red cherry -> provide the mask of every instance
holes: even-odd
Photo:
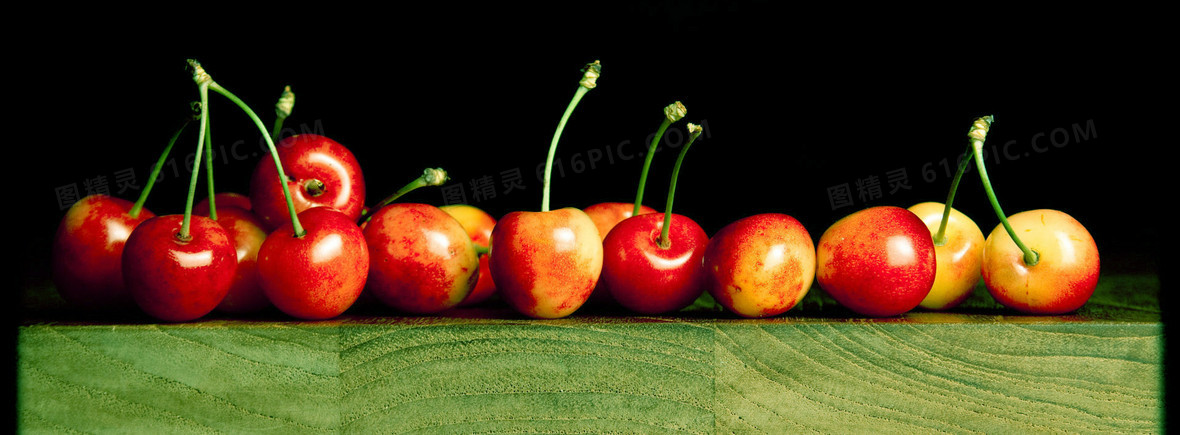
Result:
[[[401,203],[384,206],[373,215],[364,231],[370,254],[370,265],[367,289],[370,294],[387,305],[401,311],[419,314],[436,313],[456,306],[468,296],[478,280],[479,264],[478,256],[467,232],[458,221],[446,212],[434,206],[425,204]]]
[[[178,236],[185,218],[181,215],[166,215],[149,219],[138,226],[128,239],[123,254],[123,275],[129,291],[137,304],[144,312],[160,320],[179,322],[194,320],[204,316],[213,310],[227,294],[233,279],[237,262],[234,248],[224,229],[215,221],[201,216],[191,216],[189,238],[185,240]]]
[[[122,268],[122,256],[126,241],[136,227],[146,220],[156,216],[151,212],[143,208],[137,217],[132,217],[129,213],[134,204],[129,201],[104,195],[90,195],[76,202],[67,212],[59,225],[53,242],[51,262],[53,280],[59,294],[72,305],[100,311],[135,309],[135,304],[124,283]]]
[[[936,279],[936,254],[930,231],[919,217],[907,209],[891,206],[879,206],[858,211],[839,220],[827,229],[820,239],[817,248],[817,283],[830,295],[846,308],[863,315],[881,317],[898,315],[912,310],[928,295]]]
[[[762,213],[742,218],[727,225],[717,232],[708,243],[703,261],[706,272],[707,289],[716,301],[732,313],[749,318],[759,318],[779,315],[795,307],[809,291],[814,280],[816,264],[815,249],[810,235],[801,223],[791,216],[779,213]]]
[[[252,210],[252,205],[248,196],[239,193],[227,192],[223,192],[214,194],[215,204],[219,213],[223,208],[232,207],[250,211]],[[209,216],[209,201],[207,197],[193,206],[193,215]]]
[[[311,134],[303,134],[283,138],[276,147],[284,172],[287,177],[286,183],[297,213],[315,207],[324,206],[338,210],[355,222],[360,216],[365,201],[365,184],[360,166],[353,154],[343,145],[327,137]],[[269,229],[273,229],[289,223],[290,215],[282,187],[277,183],[279,175],[272,159],[261,159],[252,174],[249,197],[254,211]]]
[[[356,301],[364,286],[369,268],[369,255],[364,236],[353,219],[334,209],[326,207],[314,207],[299,213],[298,217],[306,234],[296,237],[290,223],[272,232],[263,243],[258,252],[258,279],[267,297],[279,310],[293,317],[310,320],[333,318],[344,312]]]
[[[620,222],[633,216],[634,203],[606,202],[590,205],[583,210],[592,220],[604,240],[610,231]],[[586,305],[599,307],[608,306],[615,303],[604,281],[600,279],[588,300]],[[643,205],[640,210],[640,215],[658,213],[654,208]]]
[[[522,314],[536,318],[558,318],[570,315],[584,304],[598,281],[602,267],[603,255],[601,239],[593,222],[583,211],[573,208],[564,208],[556,210],[537,212],[512,212],[501,218],[493,230],[492,239],[494,243],[489,254],[489,266],[499,291],[509,305]]]
[[[633,217],[621,221],[612,229],[603,242],[604,257],[601,282],[619,304],[632,311],[645,314],[660,314],[680,310],[695,301],[704,291],[704,271],[702,261],[709,238],[696,222],[682,215],[673,214],[669,231],[669,246],[661,247],[659,241],[665,215],[652,213]]]
[[[258,252],[268,235],[263,229],[261,220],[249,211],[234,207],[220,207],[221,202],[217,202],[217,221],[226,231],[236,250],[237,265],[233,282],[227,294],[217,308],[221,312],[240,314],[256,312],[271,306],[258,281],[257,274],[257,262]]]

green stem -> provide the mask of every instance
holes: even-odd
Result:
[[[491,249],[487,246],[482,245],[477,243],[473,243],[477,256],[485,255],[489,253]]]
[[[208,82],[208,88],[222,95],[236,104],[255,124],[262,134],[269,148],[277,170],[279,180],[288,208],[292,223],[294,237],[302,237],[306,232],[298,219],[297,214],[287,183],[287,177],[284,171],[275,145],[271,136],[260,119],[254,111],[233,93],[213,82],[196,61],[190,59],[188,63],[200,72],[194,73],[194,78],[199,83],[203,80]]]
[[[372,215],[385,206],[393,202],[402,196],[416,189],[427,186],[438,186],[450,179],[445,170],[441,168],[429,168],[424,170],[422,175],[404,186],[388,197],[369,209],[368,213],[362,213],[362,222],[366,222],[371,219]]]
[[[953,178],[944,208],[940,225],[938,230],[933,237],[933,241],[936,246],[943,246],[947,243],[946,232],[952,207],[959,183],[967,168],[973,159],[967,158],[962,158],[959,163],[957,170]],[[969,145],[968,153],[972,153],[972,149]]]
[[[185,241],[191,240],[190,228],[192,209],[198,180],[202,154],[206,138],[208,113],[208,96],[209,82],[199,82],[198,87],[201,100],[201,116],[197,147],[195,154],[194,163],[183,218],[181,230],[177,236],[180,240]]]
[[[632,215],[639,215],[641,211],[646,182],[651,163],[659,143],[667,128],[672,124],[685,116],[686,110],[684,106],[678,101],[664,108],[665,117],[650,143],[646,154],[639,181]]]
[[[1039,255],[1022,242],[1009,222],[998,201],[991,185],[982,156],[984,142],[990,125],[995,120],[990,115],[977,120],[968,134],[973,148],[974,159],[979,171],[981,181],[990,202],[997,216],[1005,229],[1012,239],[1024,254],[1023,260],[1027,266],[1035,266],[1039,260]]]
[[[662,249],[668,249],[671,245],[669,235],[671,223],[673,202],[679,173],[683,160],[689,148],[702,132],[702,128],[689,122],[688,129],[690,133],[690,137],[688,141],[682,149],[678,156],[673,169],[665,207],[665,214],[663,224],[658,242],[658,246]]]
[[[543,177],[542,200],[541,211],[546,212],[550,210],[550,195],[552,175],[552,168],[558,142],[566,124],[573,111],[585,94],[596,86],[596,80],[601,71],[600,63],[596,61],[589,64],[583,69],[584,75],[575,94],[571,100],[559,122],[551,141],[547,156],[545,170]]]
[[[144,187],[129,213],[132,218],[137,218],[141,212],[162,168],[171,152],[173,146],[181,134],[194,119],[199,119],[200,109],[201,104],[195,101],[192,105],[194,109],[194,116],[188,118],[170,139],[154,166]]]
[[[207,183],[208,197],[209,217],[214,220],[217,220],[214,181],[213,154],[213,147],[211,137],[210,117],[205,116],[204,123],[206,131],[205,136],[205,145],[208,150],[205,154],[206,158],[205,162]]]

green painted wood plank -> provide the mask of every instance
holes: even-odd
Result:
[[[527,320],[502,307],[460,310],[441,316],[398,316],[359,312],[328,321],[302,322],[271,315],[248,319],[216,317],[185,324],[157,324],[147,319],[89,320],[47,303],[17,330],[17,424],[24,433],[117,432],[188,433],[851,433],[979,432],[1162,433],[1164,331],[1158,303],[1159,279],[1153,275],[1105,276],[1092,302],[1073,316],[1016,316],[978,294],[962,309],[947,313],[915,312],[894,318],[868,319],[849,315],[818,291],[799,308],[774,319],[739,319],[719,311],[706,300],[675,316],[651,317],[592,311],[557,320]]]

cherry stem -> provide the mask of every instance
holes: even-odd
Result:
[[[190,227],[193,203],[199,176],[202,153],[204,149],[208,124],[208,92],[210,81],[198,81],[198,88],[201,101],[201,107],[200,124],[197,147],[195,152],[194,167],[192,171],[182,224],[179,234],[177,234],[177,238],[182,241],[187,241],[191,240]]]
[[[205,154],[206,158],[205,162],[207,183],[209,216],[211,220],[217,220],[214,181],[213,154],[213,147],[211,137],[211,133],[210,118],[206,116],[204,120],[204,124],[206,129],[205,140],[205,146],[209,149]]]
[[[273,138],[280,138],[281,130],[286,118],[292,113],[295,97],[289,85],[284,88],[275,106],[276,117],[274,126],[271,134]]]
[[[989,116],[978,118],[974,123],[968,134],[973,148],[974,159],[978,168],[982,183],[989,200],[997,216],[1005,229],[1012,239],[1024,254],[1022,259],[1027,266],[1035,266],[1039,260],[1039,255],[1024,244],[1010,224],[995,195],[988,176],[982,155],[984,142],[989,128],[995,117]]]
[[[579,86],[559,122],[552,139],[548,152],[543,180],[541,212],[546,212],[550,210],[550,196],[553,162],[560,137],[569,118],[580,101],[587,92],[596,86],[596,80],[601,72],[601,63],[597,60],[588,64],[583,68],[583,77],[579,82]]]
[[[646,153],[644,164],[642,168],[632,215],[640,215],[646,182],[650,166],[659,143],[667,128],[673,123],[686,116],[686,108],[678,100],[664,109],[665,117],[653,138]]]
[[[129,211],[129,215],[133,218],[137,218],[141,212],[162,168],[170,154],[172,148],[182,133],[193,120],[199,119],[201,103],[197,102],[193,102],[191,106],[193,110],[193,115],[187,119],[170,139],[154,166],[144,187],[135,203]]]
[[[954,200],[960,181],[972,159],[964,157],[960,159],[957,170],[953,178],[945,204],[939,229],[933,236],[933,241],[936,246],[943,246],[947,243],[946,232],[949,222],[949,218]],[[969,145],[968,153],[972,153],[973,148]]]
[[[294,237],[302,237],[306,232],[298,219],[296,210],[286,181],[287,177],[283,169],[274,141],[261,120],[253,110],[234,94],[213,81],[196,60],[188,59],[189,64],[194,70],[194,80],[199,83],[206,82],[208,87],[235,103],[251,119],[262,134],[268,146],[277,170],[280,183],[288,208],[292,223]]]
[[[373,207],[366,213],[362,213],[362,222],[366,222],[370,219],[372,215],[385,206],[393,202],[402,196],[416,189],[427,186],[437,186],[441,185],[450,179],[446,171],[441,168],[428,168],[423,171],[421,176],[407,184],[385,199]]]
[[[473,243],[477,256],[481,255],[485,255],[489,253],[490,252],[490,248],[486,246],[477,243]]]
[[[667,197],[663,224],[658,242],[658,247],[662,249],[668,249],[671,245],[669,238],[672,214],[672,209],[679,172],[684,158],[689,148],[702,132],[702,128],[696,124],[688,123],[688,130],[690,134],[690,138],[680,152],[674,165]]]

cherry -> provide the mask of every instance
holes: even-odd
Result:
[[[288,193],[292,196],[295,214],[315,206],[325,206],[337,209],[355,221],[360,215],[365,201],[365,184],[360,166],[352,152],[343,145],[327,137],[313,134],[299,134],[282,139],[278,145],[278,157],[285,170],[290,170],[284,177],[284,186],[275,186],[274,179],[279,176],[274,165],[263,160],[258,163],[251,176],[249,195],[255,212],[271,230],[280,225],[289,214],[285,199]]]
[[[194,68],[194,80],[197,84],[201,99],[200,131],[184,215],[156,216],[140,224],[130,235],[122,255],[122,268],[124,280],[136,304],[147,314],[163,321],[180,322],[194,320],[211,312],[226,295],[232,282],[236,266],[236,252],[224,229],[212,219],[192,215],[193,203],[203,151],[207,141],[208,117],[207,95],[211,80],[200,68]]]
[[[191,104],[192,113],[172,137],[158,159],[143,189],[135,202],[104,195],[90,195],[74,203],[63,217],[56,231],[51,251],[51,269],[52,279],[59,294],[71,305],[98,312],[116,312],[134,310],[136,306],[123,280],[122,257],[127,239],[138,225],[156,215],[143,207],[175,142],[191,122],[200,119],[201,103],[195,102]]]
[[[482,209],[467,204],[457,204],[438,207],[458,220],[467,232],[475,246],[477,252],[482,250],[479,256],[479,278],[471,292],[458,306],[471,306],[481,304],[496,294],[496,287],[489,268],[487,252],[491,243],[491,235],[496,222],[494,217]]]
[[[239,193],[231,192],[220,192],[215,194],[213,200],[206,198],[196,204],[193,209],[193,213],[199,215],[206,216],[210,216],[210,204],[212,203],[217,210],[221,210],[226,207],[233,207],[248,211],[252,211],[252,205],[248,196]]]
[[[436,313],[455,307],[469,295],[479,278],[479,259],[470,237],[459,221],[446,212],[432,205],[403,203],[384,206],[372,215],[364,231],[370,254],[370,262],[367,291],[383,303],[400,311],[418,314]]]
[[[509,213],[500,219],[493,230],[491,249],[489,253],[489,267],[498,290],[508,304],[519,313],[536,318],[558,318],[570,315],[584,304],[598,281],[603,262],[602,239],[592,219],[583,211],[575,208],[550,209],[549,201],[553,161],[561,132],[577,104],[587,92],[595,87],[601,70],[600,62],[596,61],[583,68],[584,74],[578,88],[559,122],[550,145],[543,180],[541,212],[519,211]]]
[[[680,152],[674,167],[664,214],[649,214],[634,216],[618,223],[603,240],[604,259],[600,282],[620,305],[632,311],[645,314],[661,314],[686,308],[704,292],[703,257],[709,238],[703,229],[690,218],[671,212],[679,171],[686,152],[701,132],[699,126],[689,123],[690,139]]]
[[[236,314],[243,314],[257,312],[272,306],[258,281],[257,259],[260,248],[268,235],[263,228],[261,220],[250,211],[235,207],[216,207],[216,221],[224,228],[233,244],[236,252],[237,265],[234,278],[229,291],[217,307],[218,311]]]
[[[235,103],[254,123],[267,143],[274,165],[272,173],[277,180],[287,206],[290,222],[272,231],[259,249],[257,265],[259,282],[268,299],[281,311],[294,317],[305,319],[325,319],[335,317],[347,310],[356,300],[363,289],[368,272],[369,260],[367,246],[356,220],[361,208],[359,204],[355,206],[355,215],[347,215],[335,208],[324,206],[315,206],[297,213],[280,155],[269,133],[253,110],[234,94],[212,80],[195,60],[189,60],[190,65],[205,77],[206,86]],[[253,182],[251,200],[256,211],[263,206],[253,195],[261,185]],[[340,181],[337,187],[345,184],[363,189],[363,182],[359,187],[352,181]],[[323,157],[309,157],[311,161],[328,160],[330,156],[312,153]],[[312,140],[313,144],[336,149],[325,142]],[[261,164],[255,169],[255,175],[260,171]]]
[[[706,289],[715,300],[729,311],[742,317],[759,318],[776,316],[793,308],[809,291],[815,278],[816,264],[816,252],[810,235],[804,226],[792,216],[780,213],[761,213],[739,219],[725,226],[710,239],[706,247],[703,265],[706,272]]]
[[[363,233],[352,218],[330,207],[314,207],[299,213],[297,218],[304,232],[298,233],[292,223],[285,225],[269,234],[259,250],[257,264],[259,282],[266,296],[276,308],[290,316],[307,320],[333,319],[352,306],[364,288],[369,271],[369,254]]]
[[[681,102],[677,101],[664,108],[664,119],[654,135],[646,153],[639,180],[634,203],[608,202],[593,204],[583,209],[591,218],[595,224],[600,236],[604,239],[613,227],[623,220],[633,216],[651,213],[658,213],[655,209],[642,204],[647,176],[658,145],[668,127],[686,115],[686,108]],[[601,279],[587,302],[591,304],[602,306],[611,303],[611,292],[604,288],[604,283]]]
[[[820,287],[846,308],[863,315],[880,317],[895,316],[912,310],[928,295],[934,283],[937,263],[932,237],[924,222],[912,212],[903,208],[891,206],[877,206],[858,211],[842,218],[830,226],[820,238],[816,250],[816,280]]]
[[[1045,315],[1062,314],[1076,311],[1088,301],[1096,288],[1100,272],[1100,258],[1095,240],[1080,222],[1065,212],[1049,209],[1031,210],[1005,217],[989,180],[982,156],[983,145],[994,118],[988,116],[977,119],[968,134],[972,144],[974,157],[986,194],[1000,222],[987,237],[983,250],[984,256],[981,272],[986,288],[996,301],[1009,308],[1028,314]]]

